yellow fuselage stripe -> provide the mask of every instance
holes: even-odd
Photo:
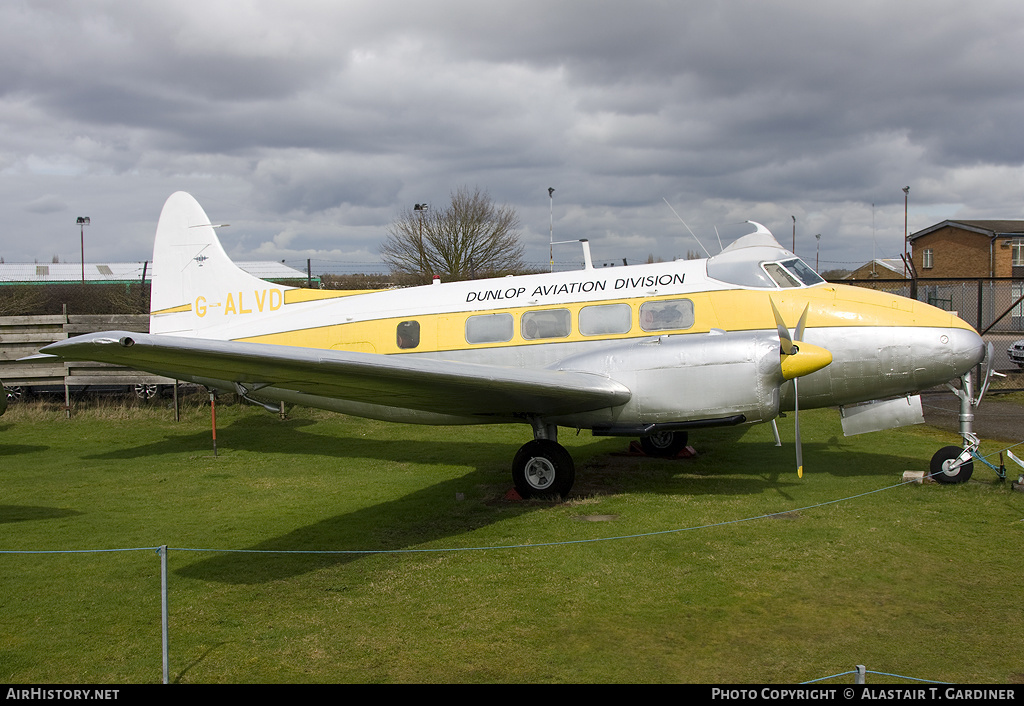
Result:
[[[715,328],[729,331],[770,330],[776,327],[769,301],[773,300],[789,325],[794,327],[805,305],[810,304],[807,328],[886,326],[971,328],[951,313],[911,299],[860,288],[838,285],[823,285],[809,288],[777,290],[735,290],[706,291],[646,298],[613,299],[540,306],[418,314],[412,310],[406,315],[328,325],[254,336],[238,339],[244,341],[313,348],[361,351],[389,354],[448,351],[546,344],[562,342],[624,339],[683,333],[705,333]],[[683,330],[644,331],[639,324],[639,308],[643,302],[685,298],[693,302],[695,319],[693,326]],[[632,312],[632,327],[628,333],[584,337],[575,325],[583,307],[622,303],[630,305]],[[570,335],[562,338],[523,339],[519,327],[519,318],[525,312],[567,308],[571,312],[573,324]],[[464,335],[468,317],[496,313],[511,313],[515,322],[513,339],[505,342],[478,344],[468,344]],[[415,320],[420,326],[420,344],[414,349],[399,349],[396,334],[398,323]],[[296,298],[286,304],[299,302],[302,298]]]

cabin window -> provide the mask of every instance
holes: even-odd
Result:
[[[582,335],[589,336],[629,333],[632,323],[632,308],[627,304],[612,304],[608,305],[601,305],[587,306],[582,308],[579,315],[579,330]]]
[[[418,321],[413,320],[400,322],[397,327],[396,340],[398,348],[403,349],[413,349],[419,346],[420,338],[420,326]]]
[[[694,325],[694,310],[692,301],[687,299],[676,299],[647,302],[640,307],[640,318],[641,328],[645,331],[657,331],[683,329],[688,329]]]
[[[571,322],[571,315],[568,309],[556,309],[554,310],[532,311],[523,313],[521,323],[521,334],[524,339],[529,340],[552,338],[564,338],[570,336]]]
[[[503,313],[499,314],[480,315],[468,317],[466,324],[466,341],[472,344],[506,342],[511,340],[513,336],[513,320],[511,314]]]
[[[929,248],[924,249],[922,259],[922,265],[924,269],[933,269],[933,249]]]

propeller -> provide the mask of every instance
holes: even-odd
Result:
[[[794,389],[794,413],[796,456],[798,477],[802,478],[803,472],[802,446],[799,419],[799,399],[798,378],[823,368],[832,362],[832,355],[827,349],[804,342],[803,337],[809,310],[809,302],[805,307],[798,321],[795,336],[792,336],[773,300],[769,299],[776,320],[780,342],[780,360],[784,380],[792,380]]]

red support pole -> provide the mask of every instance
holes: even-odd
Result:
[[[217,457],[216,423],[215,404],[215,393],[212,389],[210,392],[211,414],[213,448],[213,455]]]

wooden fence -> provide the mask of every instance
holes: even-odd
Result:
[[[0,316],[0,379],[5,387],[22,391],[44,388],[53,391],[62,387],[66,398],[70,389],[87,388],[91,386],[122,386],[133,388],[137,385],[173,385],[175,380],[108,364],[88,362],[63,362],[55,360],[20,361],[19,359],[35,354],[45,345],[86,333],[108,330],[148,332],[149,315],[64,315],[41,316]]]

